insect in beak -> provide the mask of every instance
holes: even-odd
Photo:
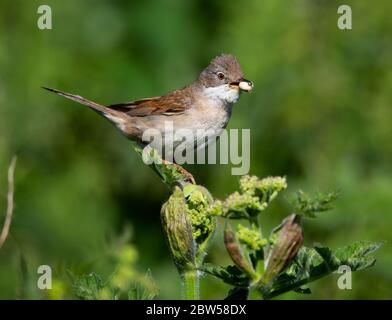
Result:
[[[252,81],[242,78],[238,81],[230,82],[229,86],[237,87],[242,90],[245,91],[249,92],[253,89],[253,85]]]

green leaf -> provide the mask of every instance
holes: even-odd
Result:
[[[331,249],[330,249],[327,247],[317,244],[314,247],[315,251],[320,255],[330,270],[334,270],[338,268],[340,264],[340,262],[335,256]]]
[[[128,299],[131,300],[152,300],[156,298],[157,296],[156,292],[152,292],[150,291],[144,286],[140,283],[135,283],[128,293]]]
[[[270,298],[279,294],[292,290],[296,290],[306,284],[328,275],[337,270],[340,266],[345,265],[350,267],[352,271],[361,270],[373,266],[376,261],[372,254],[382,246],[383,242],[359,241],[339,249],[335,253],[327,247],[317,244],[314,248],[302,247],[299,251],[295,259],[287,269],[274,280],[272,287],[269,293],[265,293],[264,298]]]
[[[98,274],[94,273],[86,274],[77,277],[74,281],[73,286],[73,290],[76,297],[83,300],[96,300],[100,299],[100,292],[105,286],[101,278]]]
[[[364,269],[374,265],[376,260],[371,254],[373,253],[382,246],[383,242],[359,241],[352,244],[342,248],[339,248],[334,254],[329,248],[318,245],[314,247],[316,251],[317,251],[327,264],[329,268],[333,270],[337,270],[341,265],[346,265],[350,267],[352,271]]]
[[[376,259],[371,255],[382,246],[384,242],[359,241],[352,244],[337,250],[335,256],[340,262],[340,265],[346,265],[350,266],[353,271],[360,270],[373,266],[376,261]]]
[[[202,271],[223,280],[226,283],[238,287],[247,288],[251,279],[247,275],[238,268],[234,266],[223,267],[214,265],[209,263],[205,263],[200,269]]]
[[[303,191],[299,190],[294,197],[290,201],[294,207],[295,211],[303,215],[308,218],[315,218],[317,213],[326,211],[330,210],[334,208],[332,204],[338,197],[339,193],[335,191],[328,193],[316,193],[316,195],[312,197]]]
[[[249,290],[248,288],[244,288],[234,287],[230,289],[228,294],[226,298],[223,299],[225,300],[247,300],[249,295]]]
[[[310,289],[310,288],[305,287],[301,287],[296,289],[295,288],[294,292],[304,294],[310,294],[312,293]]]

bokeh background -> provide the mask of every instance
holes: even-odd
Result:
[[[341,196],[335,209],[305,224],[305,244],[317,242],[336,248],[357,240],[388,241],[377,254],[376,267],[353,274],[353,290],[338,290],[336,274],[310,285],[313,291],[309,297],[290,292],[281,299],[392,299],[392,165],[392,78],[392,1],[273,0],[223,1],[76,1],[45,1],[53,11],[53,30],[37,29],[37,8],[43,1],[1,0],[0,9],[0,217],[4,217],[7,167],[13,154],[18,156],[16,175],[16,206],[10,236],[0,252],[0,298],[72,298],[66,279],[67,272],[98,272],[106,276],[113,272],[113,253],[124,249],[133,262],[128,275],[149,270],[160,290],[159,298],[180,298],[180,282],[168,254],[160,224],[159,209],[170,194],[154,173],[142,163],[127,140],[115,131],[110,124],[88,109],[42,90],[40,86],[45,85],[76,93],[103,103],[116,103],[160,94],[192,82],[213,56],[223,52],[232,53],[238,57],[246,77],[254,81],[255,89],[252,94],[244,95],[236,105],[229,128],[251,128],[251,173],[259,176],[286,175],[290,186],[283,197],[274,203],[264,217],[268,227],[275,225],[289,213],[285,197],[299,188],[308,191],[341,189]],[[231,176],[231,167],[226,165],[197,165],[187,167],[216,197],[223,198],[237,188],[238,177]],[[49,294],[36,289],[37,267],[43,264],[52,266],[56,290]],[[228,287],[207,275],[201,282],[202,298],[224,298]],[[353,29],[345,31],[337,29],[337,7],[342,4],[350,4],[353,11]],[[208,257],[209,261],[223,265],[230,263],[218,235]]]

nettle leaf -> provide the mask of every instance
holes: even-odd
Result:
[[[156,298],[157,296],[157,292],[152,291],[147,288],[140,283],[136,282],[130,290],[129,289],[128,295],[128,299],[131,300],[152,300]]]
[[[352,271],[364,269],[373,266],[376,260],[371,254],[382,246],[383,242],[359,241],[352,244],[338,249],[334,254],[329,248],[318,245],[314,247],[316,251],[317,251],[327,264],[329,268],[333,270],[337,270],[340,266],[345,265],[350,267]]]
[[[91,273],[89,274],[85,274],[78,277],[74,280],[73,286],[73,290],[76,297],[83,300],[96,300],[100,298],[100,294],[101,290],[106,286],[103,281],[99,275],[95,273]]]
[[[226,283],[234,286],[239,287],[245,288],[249,286],[250,278],[242,271],[238,267],[234,266],[230,266],[224,267],[214,265],[209,263],[204,263],[200,270],[204,272],[214,276],[222,280]]]
[[[248,288],[244,288],[234,287],[230,289],[228,294],[226,298],[223,299],[225,300],[247,300],[249,296],[249,290]]]
[[[339,249],[334,252],[329,248],[318,244],[313,248],[303,247],[300,249],[295,259],[286,270],[277,277],[274,281],[271,290],[265,294],[265,298],[270,298],[279,294],[292,290],[296,291],[304,285],[327,275],[337,270],[339,267],[344,265],[350,267],[352,271],[361,270],[373,266],[376,261],[372,254],[382,246],[383,242],[359,241]]]
[[[132,283],[127,291],[120,292],[119,298],[123,299],[134,300],[152,300],[158,298],[159,290],[153,278],[150,270],[146,270],[148,271],[143,275],[139,275]]]
[[[327,247],[323,246],[319,244],[314,245],[314,249],[322,258],[324,262],[325,262],[329,269],[333,270],[337,269],[340,265],[341,264],[340,260],[337,259],[332,251],[332,250]]]
[[[323,258],[320,255],[314,248],[302,247],[297,255],[297,256],[293,265],[293,270],[296,270],[296,272],[302,274],[309,275],[311,270],[316,266],[321,264],[323,262]]]
[[[345,247],[341,248],[336,251],[335,256],[340,262],[341,265],[346,265],[350,266],[353,271],[360,270],[373,266],[377,260],[371,255],[385,243],[383,242],[359,241]]]
[[[295,289],[294,292],[304,294],[311,294],[312,292],[310,288],[305,287],[302,287]]]
[[[334,191],[327,193],[320,193],[322,192],[316,193],[313,197],[302,191],[300,189],[290,201],[294,207],[295,211],[303,215],[308,218],[315,218],[317,213],[328,211],[334,208],[332,203],[338,198],[340,192]]]

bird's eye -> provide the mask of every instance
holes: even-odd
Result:
[[[223,80],[225,77],[225,76],[222,72],[218,72],[217,75],[217,76],[219,80]]]

